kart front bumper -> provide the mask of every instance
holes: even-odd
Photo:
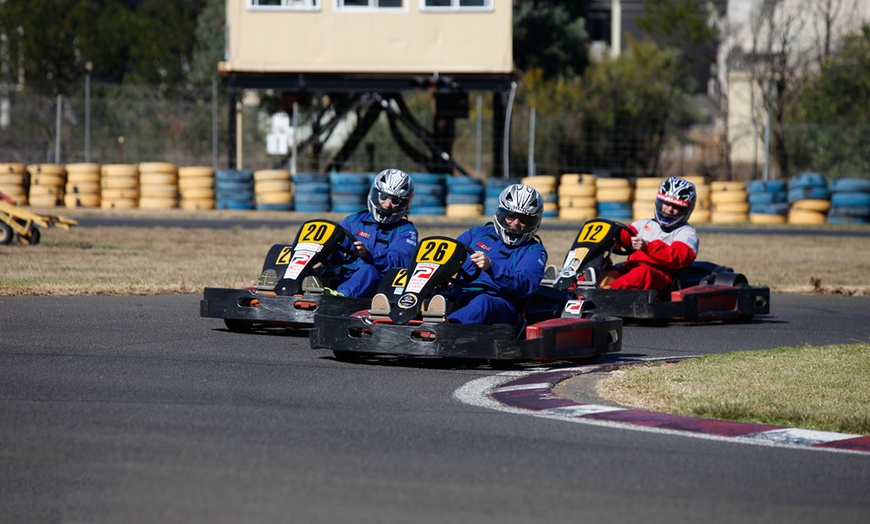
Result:
[[[205,288],[200,304],[200,317],[206,317],[245,321],[255,324],[285,325],[289,327],[312,327],[315,313],[320,311],[333,314],[348,314],[368,308],[371,299],[343,297],[323,294],[279,295],[261,292],[253,288],[238,289],[226,288]]]

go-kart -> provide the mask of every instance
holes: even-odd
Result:
[[[750,286],[746,277],[730,268],[709,262],[696,261],[678,275],[668,292],[660,293],[654,290],[633,290],[607,289],[603,276],[618,266],[611,258],[612,254],[627,256],[632,252],[618,244],[620,230],[632,231],[621,223],[602,218],[597,218],[585,222],[567,254],[562,268],[557,274],[553,267],[542,283],[555,289],[572,291],[577,297],[590,302],[598,314],[614,315],[628,320],[681,321],[700,321],[717,320],[737,322],[748,321],[754,316],[769,313],[770,290],[766,287]]]
[[[387,297],[388,307],[379,309],[365,309],[349,315],[331,314],[318,310],[314,316],[314,327],[308,332],[311,348],[332,350],[337,360],[358,361],[377,355],[402,355],[416,357],[441,357],[489,362],[528,362],[593,359],[603,353],[620,351],[622,343],[622,319],[590,315],[581,300],[576,300],[570,293],[545,286],[528,297],[514,324],[466,325],[448,322],[446,316],[456,304],[451,292],[457,286],[474,281],[481,271],[470,261],[471,249],[449,237],[434,236],[422,239],[408,268],[395,268],[386,274],[379,291]],[[437,294],[445,296],[446,308],[430,308],[432,298]]]
[[[309,328],[313,325],[315,312],[350,313],[370,305],[370,299],[335,296],[324,292],[322,285],[335,283],[307,278],[325,273],[322,268],[350,260],[353,256],[346,244],[353,242],[354,237],[337,223],[318,219],[305,222],[300,226],[293,244],[276,244],[272,246],[266,257],[256,286],[240,289],[226,288],[205,288],[203,298],[200,302],[200,317],[222,318],[230,332],[250,332],[258,328],[275,327],[298,328]]]

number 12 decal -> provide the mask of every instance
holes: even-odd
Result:
[[[590,222],[586,224],[578,235],[577,242],[586,242],[597,243],[601,242],[609,231],[611,226],[609,224],[602,222]]]

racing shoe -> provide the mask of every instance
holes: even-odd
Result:
[[[383,293],[378,293],[373,297],[369,313],[370,317],[379,317],[377,318],[389,317],[390,313],[390,305],[388,297]]]
[[[310,275],[303,278],[302,284],[301,288],[304,293],[324,293],[324,288],[319,278],[313,275]]]
[[[338,291],[331,288],[325,287],[323,287],[323,292],[326,294],[333,296],[343,297],[346,296],[342,293]]]
[[[433,322],[446,322],[446,298],[442,295],[436,294],[429,300],[428,305],[422,314],[424,321]]]

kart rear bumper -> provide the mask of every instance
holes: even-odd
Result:
[[[670,301],[660,302],[658,292],[649,290],[643,291],[603,289],[598,288],[584,289],[577,289],[576,293],[595,304],[595,311],[604,314],[635,319],[711,320],[749,319],[751,316],[769,314],[770,294],[769,288],[760,286],[745,286],[703,285],[672,292]]]
[[[309,327],[313,325],[315,312],[321,311],[333,314],[348,314],[368,307],[371,299],[340,297],[322,294],[282,295],[261,292],[252,288],[239,289],[223,288],[205,288],[203,298],[200,302],[200,317],[207,317],[247,321],[252,323],[279,324],[294,327]]]
[[[442,322],[406,324],[374,323],[366,316],[340,316],[317,313],[315,317],[314,328],[309,331],[310,346],[316,349],[328,349],[338,352],[369,354],[423,356],[511,361],[538,361],[589,358],[603,353],[620,351],[622,343],[622,319],[613,317],[595,319],[581,318],[553,319],[535,324],[525,332],[534,338],[514,340],[513,328],[507,324],[486,325],[466,325]]]

